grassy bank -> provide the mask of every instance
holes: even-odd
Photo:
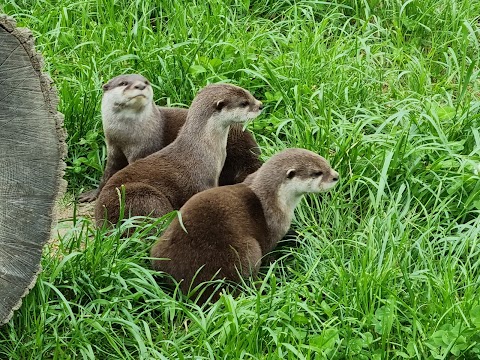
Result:
[[[0,358],[13,359],[125,358],[298,359],[419,359],[480,358],[480,167],[479,2],[463,0],[383,1],[193,1],[184,6],[176,1],[5,1],[2,10],[35,33],[38,50],[45,56],[45,66],[57,85],[69,137],[68,178],[71,193],[94,186],[99,179],[105,158],[99,110],[102,83],[123,72],[140,72],[153,82],[157,103],[188,106],[198,89],[207,83],[227,80],[246,88],[265,104],[264,114],[249,125],[262,148],[265,159],[284,147],[305,147],[326,156],[341,176],[341,183],[328,195],[307,197],[297,209],[294,227],[299,233],[296,247],[278,249],[278,261],[262,268],[264,282],[258,291],[248,280],[240,297],[226,296],[213,306],[201,308],[156,285],[147,256],[154,237],[147,237],[148,227],[141,227],[127,241],[95,229],[87,220],[79,219],[59,242],[45,249],[42,275],[10,323],[0,329]]]

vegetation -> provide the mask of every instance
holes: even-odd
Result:
[[[147,256],[154,239],[150,230],[162,231],[161,222],[139,226],[128,240],[93,227],[87,219],[76,218],[70,232],[45,249],[42,275],[10,323],[0,329],[0,358],[13,359],[175,359],[421,359],[480,358],[480,174],[479,2],[466,0],[331,0],[226,0],[193,1],[61,0],[4,0],[3,10],[35,33],[37,46],[58,89],[69,137],[68,177],[71,193],[94,186],[100,177],[105,157],[99,110],[102,83],[123,72],[141,72],[154,83],[157,103],[188,106],[197,91],[209,82],[230,81],[248,89],[265,104],[264,115],[249,126],[261,144],[265,159],[285,147],[308,147],[328,158],[341,176],[341,183],[329,194],[307,197],[297,209],[294,227],[299,233],[296,246],[277,249],[277,261],[262,268],[263,282],[258,289],[247,280],[239,297],[226,295],[214,305],[199,307],[175,291],[158,287]]]

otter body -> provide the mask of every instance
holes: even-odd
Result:
[[[159,217],[175,209],[179,209],[189,198],[198,192],[218,185],[218,179],[226,158],[226,146],[230,125],[243,123],[259,115],[263,105],[247,91],[239,87],[227,84],[213,84],[205,87],[197,94],[188,112],[185,124],[181,128],[177,138],[168,146],[144,158],[135,161],[113,175],[106,183],[100,193],[95,208],[95,217],[99,225],[105,218],[111,223],[117,223],[120,214],[118,188],[125,185],[125,214]]]
[[[338,179],[338,173],[332,169],[326,160],[320,156],[304,149],[287,149],[274,156],[241,184],[215,188],[204,191],[193,196],[180,210],[182,222],[187,232],[183,230],[178,218],[175,218],[151,250],[154,269],[168,273],[181,282],[180,287],[184,293],[201,283],[216,278],[239,282],[239,276],[246,277],[257,274],[262,257],[273,249],[281,238],[288,232],[293,216],[294,209],[304,193],[316,193],[327,190],[334,186]],[[208,288],[200,300],[203,301],[211,295],[212,289]]]
[[[117,76],[103,86],[104,94],[102,98],[102,121],[107,149],[107,157],[105,170],[98,188],[82,194],[79,199],[82,202],[94,201],[109,178],[129,164],[156,152],[173,142],[187,119],[188,109],[156,106],[153,101],[153,90],[148,80],[143,76],[135,74]],[[230,130],[227,143],[227,155],[224,166],[219,178],[219,185],[228,185],[241,182],[251,173],[257,170],[263,164],[259,159],[260,152],[253,136],[248,130],[243,131],[242,124],[233,124]]]

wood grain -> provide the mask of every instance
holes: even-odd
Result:
[[[33,286],[40,268],[40,262],[43,245],[48,241],[53,223],[53,212],[55,201],[65,188],[66,183],[62,179],[64,167],[63,159],[66,153],[65,138],[66,134],[63,128],[63,116],[56,111],[58,99],[49,77],[41,73],[42,57],[34,51],[33,37],[27,29],[16,28],[15,22],[10,18],[0,14],[0,259],[0,324],[7,322],[15,309],[21,305],[21,299]]]

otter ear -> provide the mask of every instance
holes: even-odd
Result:
[[[103,85],[102,88],[104,92],[108,90],[109,90],[109,83],[107,83]]]
[[[286,175],[288,179],[292,179],[296,174],[296,170],[294,169],[289,169],[288,171],[287,169]]]
[[[216,105],[216,109],[220,111],[221,110],[223,109],[226,104],[226,102],[223,98],[222,100],[217,101]]]

